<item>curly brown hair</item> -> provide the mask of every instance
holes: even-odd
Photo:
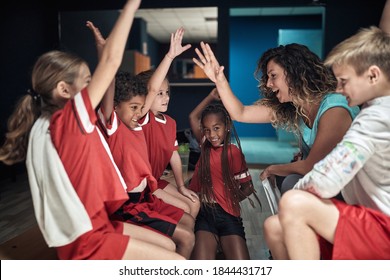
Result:
[[[125,71],[118,71],[115,77],[115,86],[114,105],[116,106],[123,102],[129,101],[131,99],[136,96],[147,96],[147,88],[142,81],[138,76],[134,76],[130,73]]]
[[[336,90],[337,82],[331,70],[324,65],[320,58],[305,46],[300,44],[293,43],[270,49],[263,54],[258,62],[257,68],[254,74],[259,83],[259,88],[263,97],[265,97],[255,103],[264,105],[273,109],[272,125],[276,127],[281,127],[291,131],[298,132],[299,128],[300,118],[308,118],[303,109],[302,104],[319,104],[325,95]],[[267,71],[267,65],[271,60],[281,66],[284,70],[287,84],[290,90],[290,95],[293,102],[284,103],[280,103],[277,97],[267,85],[268,78]]]

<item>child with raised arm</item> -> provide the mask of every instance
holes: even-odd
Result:
[[[275,259],[381,259],[386,260],[390,259],[390,119],[390,39],[390,35],[376,27],[361,29],[361,31],[337,45],[329,54],[324,63],[331,67],[338,81],[338,89],[347,99],[350,106],[363,105],[362,111],[358,115],[342,140],[332,151],[295,185],[294,189],[286,193],[280,201],[280,211],[278,215],[268,218],[264,225],[266,241]],[[341,191],[346,203],[331,198]]]
[[[40,56],[34,66],[32,73],[32,90],[29,95],[24,96],[10,120],[10,134],[0,153],[0,160],[11,163],[26,159],[27,168],[36,217],[46,242],[51,247],[56,247],[59,259],[183,259],[180,255],[173,252],[174,246],[172,241],[153,232],[133,225],[111,221],[110,217],[127,199],[124,182],[114,163],[104,139],[95,125],[97,118],[94,110],[100,102],[121,63],[126,42],[135,14],[141,1],[137,0],[128,0],[125,5],[109,37],[93,76],[84,60],[71,54],[59,51],[50,51]],[[25,120],[20,125],[14,120]],[[29,136],[27,154],[26,147],[28,134]]]
[[[195,193],[185,187],[180,156],[178,153],[178,144],[176,138],[176,121],[165,113],[168,108],[170,98],[169,83],[167,75],[170,66],[173,60],[182,53],[191,47],[190,43],[182,47],[182,42],[184,34],[184,29],[179,27],[176,32],[171,34],[170,49],[161,62],[155,71],[149,70],[142,72],[137,75],[148,89],[148,93],[143,112],[144,115],[140,122],[143,127],[148,148],[148,152],[153,174],[158,181],[158,188],[153,194],[166,202],[182,209],[195,219],[200,207],[199,200]],[[160,178],[169,163],[170,165],[176,182],[176,186]]]
[[[208,105],[212,103],[219,102],[220,104],[220,99],[218,94],[218,90],[215,88],[210,91],[210,92],[191,112],[189,115],[189,121],[192,132],[194,136],[198,143],[202,143],[202,133],[201,124],[200,122],[202,113],[204,109]]]
[[[178,143],[176,139],[176,121],[168,115],[164,113],[167,109],[170,97],[168,80],[165,78],[149,110],[140,122],[145,132],[145,136],[148,147],[149,160],[152,167],[153,175],[158,179],[158,189],[153,193],[158,197],[166,202],[182,209],[195,218],[199,210],[200,204],[197,195],[185,186],[182,170],[182,165],[178,149]],[[169,163],[170,165],[176,182],[176,186],[160,178]],[[142,72],[137,75],[142,80],[144,85],[147,85],[153,75],[159,71],[158,67],[156,71],[150,70]],[[150,90],[148,96],[153,94]]]
[[[250,259],[249,253],[246,243],[244,227],[240,215],[240,202],[254,192],[252,180],[239,144],[240,143],[229,115],[222,104],[209,104],[205,101],[201,103],[206,107],[196,109],[201,112],[200,119],[201,128],[195,121],[192,127],[195,133],[199,129],[203,138],[201,145],[201,155],[196,165],[193,177],[190,183],[190,189],[198,193],[201,203],[201,208],[195,222],[195,244],[191,259],[216,259],[217,248],[222,250],[226,259]],[[238,146],[231,143],[231,135],[235,136]]]
[[[262,98],[252,105],[243,105],[234,94],[223,72],[224,66],[220,66],[209,45],[201,42],[201,50],[195,49],[198,56],[194,61],[216,85],[222,102],[233,119],[240,122],[255,123],[270,123],[276,127],[293,131],[299,139],[300,148],[303,159],[283,164],[271,165],[265,168],[260,176],[262,180],[269,177],[279,176],[284,178],[280,186],[282,194],[293,187],[298,180],[311,170],[314,164],[326,156],[342,138],[359,111],[357,106],[349,107],[346,98],[335,91],[336,87],[336,80],[330,70],[325,66],[318,56],[303,45],[293,43],[272,48],[263,53],[258,62],[255,74],[259,82]]]
[[[194,243],[193,226],[193,219],[181,209],[166,203],[151,194],[157,189],[157,181],[153,176],[148,158],[146,142],[142,128],[138,123],[147,93],[146,88],[141,88],[139,79],[125,72],[119,72],[102,102],[98,112],[101,126],[113,156],[113,158],[124,178],[129,198],[113,217],[122,221],[130,222],[161,233],[172,238],[176,244],[176,251],[184,257],[189,258]],[[96,27],[89,23],[89,28],[94,32],[97,43],[104,44],[104,39]]]

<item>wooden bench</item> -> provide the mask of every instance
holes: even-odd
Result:
[[[0,260],[50,260],[57,259],[56,249],[48,247],[44,239],[38,226],[36,225],[23,233],[14,238],[7,241],[0,245]]]

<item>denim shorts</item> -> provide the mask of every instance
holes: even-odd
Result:
[[[202,204],[201,208],[198,215],[196,219],[195,228],[195,232],[200,230],[207,231],[213,233],[218,236],[236,235],[241,236],[245,241],[245,232],[241,217],[237,217],[230,214],[224,211],[222,207],[219,204],[215,203],[211,205]]]

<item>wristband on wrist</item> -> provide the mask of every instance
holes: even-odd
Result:
[[[172,60],[175,59],[167,54],[165,55],[170,59]]]

